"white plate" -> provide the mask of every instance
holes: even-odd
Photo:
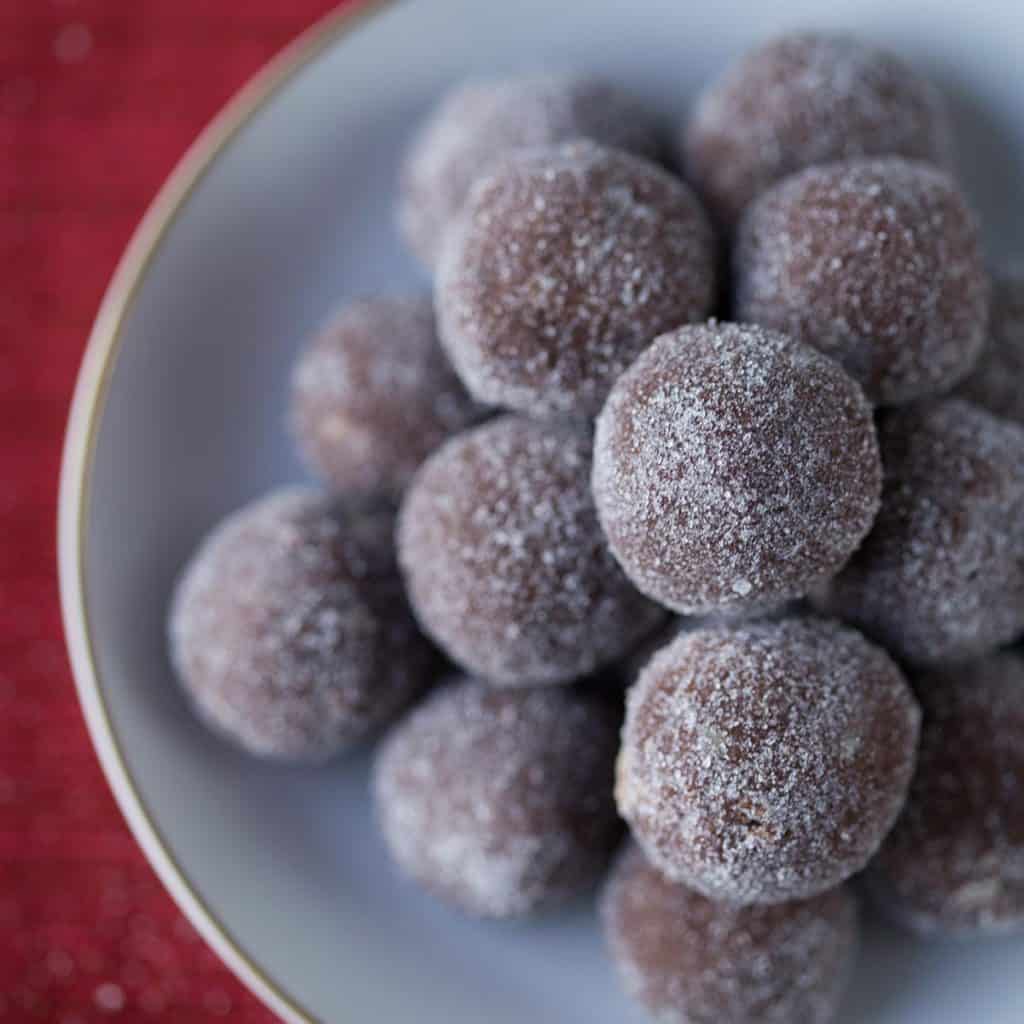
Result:
[[[992,256],[1024,251],[1019,185],[1024,178],[1024,115],[1020,66],[1024,13],[1017,0],[942,5],[894,0],[681,3],[677,0],[516,1],[422,0],[331,23],[293,52],[225,115],[173,179],[130,251],[100,317],[82,374],[68,437],[61,506],[61,574],[70,647],[90,728],[114,789],[141,844],[184,910],[241,976],[288,1020],[610,1024],[643,1019],[619,994],[589,908],[533,924],[505,926],[464,921],[395,879],[370,819],[365,756],[315,770],[281,770],[237,756],[195,725],[169,673],[164,646],[164,611],[174,574],[203,532],[223,514],[275,484],[302,476],[282,429],[288,367],[304,337],[344,295],[423,284],[393,229],[394,170],[411,128],[443,87],[467,74],[571,63],[601,70],[632,86],[671,116],[680,114],[699,84],[744,46],[782,27],[844,25],[905,52],[934,74],[953,99],[960,119],[964,177],[983,215]],[[844,1021],[886,1024],[1012,1024],[1024,1015],[1024,941],[925,946],[882,932],[870,935]]]

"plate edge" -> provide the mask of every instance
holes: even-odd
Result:
[[[184,915],[232,971],[257,997],[290,1024],[317,1024],[317,1018],[300,1001],[266,973],[218,917],[178,863],[133,778],[110,716],[95,653],[86,590],[86,542],[95,451],[112,374],[121,348],[122,329],[148,271],[165,238],[191,196],[234,139],[287,84],[341,38],[399,0],[351,0],[308,27],[248,81],[202,131],[170,173],[133,234],[105,292],[84,351],[70,407],[61,462],[57,511],[58,573],[62,619],[72,673],[90,737],[119,808],[148,861]]]

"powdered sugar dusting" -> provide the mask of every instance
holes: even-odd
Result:
[[[858,386],[836,364],[810,348],[778,334],[747,325],[713,324],[683,328],[657,339],[616,383],[597,423],[593,483],[598,512],[613,552],[640,590],[676,611],[695,613],[724,609],[753,609],[794,598],[839,569],[868,532],[879,503],[881,469],[870,408]]]
[[[881,510],[871,535],[844,571],[814,597],[818,606],[858,625],[906,662],[924,666],[977,656],[1017,638],[1024,630],[1024,427],[998,418],[962,400],[946,400],[893,411],[880,418],[879,429],[886,476]]]
[[[335,507],[313,491],[289,489],[274,493],[229,517],[209,535],[187,566],[174,595],[169,624],[172,656],[180,678],[199,713],[211,726],[254,754],[290,760],[319,760],[340,752],[389,719],[428,682],[437,666],[436,656],[414,625],[401,592],[392,543],[394,510],[384,505]]]
[[[946,391],[970,371],[984,344],[989,296],[977,225],[957,186],[948,175],[922,164],[894,158],[833,164],[808,169],[768,191],[750,207],[739,228],[734,261],[737,317],[789,333],[835,357],[864,387],[869,399],[882,404],[897,404]]]
[[[948,114],[938,92],[899,58],[852,36],[839,34],[795,33],[770,41],[741,58],[703,92],[680,141],[686,169],[723,223],[733,223],[751,200],[783,177],[812,165],[853,158],[895,155],[949,166],[952,162],[952,132]]]
[[[563,146],[519,151],[500,160],[474,186],[459,221],[451,230],[439,268],[435,294],[441,339],[467,388],[482,401],[539,415],[595,415],[615,378],[659,332],[706,315],[715,296],[715,253],[709,225],[688,187],[661,169],[638,158],[584,141]]]
[[[620,857],[603,894],[601,909],[606,939],[625,989],[664,1024],[720,1024],[727,1021],[757,1021],[766,1024],[828,1024],[833,1020],[852,970],[858,939],[857,906],[849,890],[842,886],[805,902],[746,907],[711,902],[692,890],[667,880],[652,867],[634,845]]]
[[[562,682],[584,675],[625,652],[632,643],[657,623],[663,613],[639,594],[622,573],[604,544],[589,488],[590,440],[587,431],[564,424],[543,424],[508,415],[452,439],[426,462],[407,492],[399,522],[399,555],[414,609],[426,629],[463,667],[496,683],[515,685]]]
[[[883,913],[921,933],[969,935],[1024,930],[1024,661],[1019,653],[1000,653],[963,665],[947,667],[918,677],[915,682],[925,713],[918,766],[904,813],[864,877],[868,890]]]
[[[1024,424],[1024,263],[1019,263],[994,277],[987,341],[974,371],[957,389],[956,394],[977,403],[995,414]]]
[[[319,334],[296,365],[292,381],[292,430],[310,466],[340,493],[398,496],[421,461],[448,436],[482,418],[486,411],[471,400],[452,369],[437,340],[430,296],[403,296],[356,300],[346,305]]]
[[[808,897],[833,887],[863,867],[891,827],[902,806],[913,769],[920,713],[899,670],[883,651],[835,622],[806,619],[699,630],[684,634],[653,657],[630,692],[618,766],[616,793],[618,806],[647,855],[668,877],[693,887],[710,898],[741,903],[772,903]]]
[[[616,720],[604,704],[565,689],[497,690],[477,681],[458,681],[434,693],[393,730],[381,748],[375,768],[374,787],[378,816],[391,852],[402,870],[444,898],[473,914],[495,917],[517,916],[557,904],[590,887],[600,874],[620,836],[611,794]]]
[[[584,137],[654,159],[662,147],[654,120],[638,101],[618,85],[590,75],[548,72],[464,83],[446,95],[414,139],[402,168],[398,224],[410,245],[428,267],[436,262],[444,235],[463,204],[473,181],[490,168],[496,158],[516,148],[554,144]]]

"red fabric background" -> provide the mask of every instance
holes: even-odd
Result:
[[[97,1021],[268,1022],[272,1017],[244,992],[180,917],[133,843],[102,778],[77,707],[63,645],[55,578],[55,504],[59,457],[68,401],[88,329],[117,258],[149,200],[190,141],[231,94],[283,44],[334,5],[334,0],[0,0],[0,554],[0,1021],[52,1021],[58,1024],[90,1024]]]

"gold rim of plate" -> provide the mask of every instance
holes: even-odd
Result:
[[[152,203],[128,245],[102,301],[86,347],[74,393],[64,444],[58,507],[58,559],[62,615],[72,670],[88,729],[110,787],[133,834],[153,868],[183,913],[224,962],[266,1005],[291,1024],[315,1024],[317,1019],[295,994],[271,977],[234,936],[179,864],[136,783],[111,720],[107,698],[95,655],[85,578],[88,518],[95,450],[110,383],[121,349],[124,325],[158,251],[186,203],[236,137],[287,84],[336,42],[395,0],[355,0],[321,19],[274,58],[226,105],[186,152]]]

